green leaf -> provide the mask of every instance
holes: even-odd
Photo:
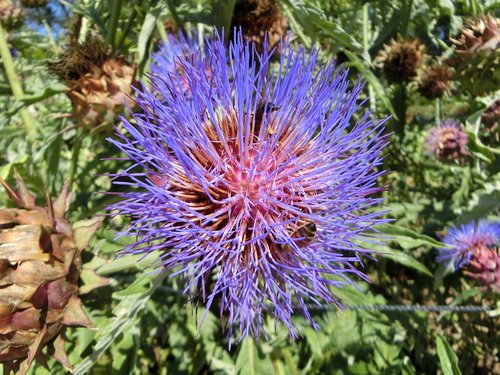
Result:
[[[472,192],[471,197],[466,207],[461,207],[456,213],[462,216],[462,221],[466,222],[475,219],[486,217],[491,212],[493,212],[500,207],[500,173],[491,177],[489,181],[483,184],[482,188]]]
[[[315,19],[314,23],[318,26],[338,44],[355,51],[360,54],[363,53],[364,49],[361,43],[360,43],[350,34],[343,30],[341,26],[337,23],[324,19]]]
[[[432,247],[438,248],[445,247],[445,245],[429,236],[422,234],[416,232],[410,229],[400,226],[393,224],[381,224],[376,227],[376,229],[389,236],[389,239],[395,241],[404,249],[412,249],[417,247],[426,245]]]
[[[97,327],[99,331],[96,337],[96,343],[93,347],[93,352],[79,363],[75,368],[73,374],[78,375],[84,375],[113,343],[119,338],[122,333],[130,327],[134,320],[143,309],[153,292],[158,288],[165,277],[167,273],[161,273],[153,277],[144,272],[137,280],[124,290],[115,294],[120,297],[120,302],[113,310],[114,318],[105,320]]]
[[[221,33],[224,28],[225,34],[224,36],[227,41],[230,33],[228,32],[231,26],[231,22],[234,8],[236,0],[215,0],[213,4],[214,9],[213,12],[214,17],[213,22],[214,24]]]
[[[243,338],[236,362],[237,371],[239,375],[248,375],[273,374],[273,366],[270,357],[264,355],[253,339],[254,338],[249,337],[244,339]]]
[[[131,374],[138,373],[136,364],[138,351],[140,347],[141,330],[140,323],[140,319],[136,318],[130,323],[130,328],[123,332],[122,338],[113,345],[111,349],[113,374]]]
[[[57,94],[66,92],[69,88],[67,86],[58,82],[56,82],[48,86],[42,91],[32,95],[27,95],[23,96],[21,100],[24,105],[31,105],[53,96]]]
[[[148,256],[140,255],[127,255],[117,258],[110,262],[103,265],[96,269],[96,273],[101,276],[105,276],[120,272],[132,270],[141,270],[145,269],[159,259],[159,254],[156,252],[146,255]],[[119,249],[122,247],[118,247]]]
[[[455,270],[453,262],[450,262],[446,264],[444,263],[440,263],[437,268],[435,272],[434,281],[434,290],[436,290],[440,287],[445,276],[454,272],[455,272]]]
[[[467,146],[469,150],[475,156],[491,164],[495,159],[495,154],[500,154],[500,150],[487,146],[482,143],[477,135],[475,135],[473,131],[467,130],[466,132],[469,138]]]
[[[157,19],[158,19],[163,9],[163,5],[160,3],[154,7],[146,14],[138,39],[138,60],[140,69],[139,70],[141,75],[149,57],[149,53],[151,37],[155,28]]]
[[[386,247],[381,247],[380,250],[382,257],[390,259],[394,261],[394,262],[398,263],[432,277],[433,275],[429,269],[423,264],[410,255],[402,251],[393,249]]]
[[[394,116],[396,116],[396,114],[389,97],[387,94],[387,90],[382,84],[378,78],[369,68],[366,62],[357,57],[354,53],[353,53],[347,49],[343,51],[349,59],[349,63],[344,64],[348,67],[352,66],[356,68],[359,72],[363,74],[366,79],[373,89],[375,91],[377,100],[380,100],[385,108]],[[370,98],[373,100],[375,98]]]
[[[444,375],[461,375],[461,372],[458,366],[458,359],[456,355],[450,345],[442,335],[438,333],[436,336],[436,347],[439,358],[440,366],[442,371]]]

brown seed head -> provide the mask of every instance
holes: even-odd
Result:
[[[418,91],[424,96],[429,99],[435,99],[440,97],[448,93],[452,86],[451,78],[452,76],[452,71],[447,66],[441,65],[431,65],[426,68],[422,73],[419,79],[418,86]]]
[[[388,45],[385,45],[383,50],[379,54],[377,58],[377,66],[381,67],[388,81],[395,83],[407,82],[415,77],[418,69],[424,62],[428,58],[425,52],[425,48],[418,39],[412,40],[402,40],[398,41],[394,40]]]
[[[259,50],[262,51],[264,39],[266,34],[269,42],[269,47],[272,48],[278,44],[281,38],[285,35],[287,28],[287,20],[280,10],[279,3],[274,0],[238,0],[235,5],[233,15],[231,26],[231,31],[235,28],[241,28],[244,37],[255,42]]]

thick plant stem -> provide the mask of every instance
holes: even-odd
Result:
[[[77,133],[75,143],[73,147],[72,154],[72,158],[71,162],[69,175],[70,183],[70,187],[72,186],[75,179],[78,167],[78,163],[82,144],[84,135],[83,130],[80,126],[77,131]]]
[[[213,13],[217,15],[217,17],[215,20],[215,25],[219,32],[224,32],[224,37],[225,41],[228,41],[230,36],[231,32],[230,28],[233,15],[234,8],[236,0],[219,0],[214,3],[215,12]]]
[[[393,99],[393,103],[394,109],[396,113],[397,119],[394,126],[394,132],[400,139],[404,138],[405,131],[406,117],[406,83],[400,83],[396,91],[395,97]]]
[[[177,29],[179,29],[186,37],[186,35],[183,23],[181,21],[174,4],[172,0],[167,0],[167,5],[170,15],[171,15],[175,25]]]
[[[116,50],[120,50],[129,34],[132,27],[135,23],[137,15],[137,9],[142,6],[143,0],[139,0],[137,4],[134,4],[131,16],[129,18],[126,27],[123,29],[122,34],[116,47]]]
[[[394,106],[397,117],[397,119],[394,130],[396,134],[400,139],[404,138],[406,118],[407,105],[406,104],[406,85],[403,83],[401,83],[396,91],[396,95],[394,99]]]
[[[366,56],[369,56],[369,51],[370,45],[369,40],[371,39],[370,30],[369,7],[370,6],[368,3],[363,5],[362,16],[363,14],[363,48]],[[375,112],[376,110],[376,96],[372,85],[368,82],[368,87],[370,100],[369,101],[371,110]]]
[[[10,85],[11,90],[15,99],[21,101],[24,96],[23,90],[18,77],[15,71],[14,64],[8,45],[5,32],[0,22],[0,56],[1,56],[5,72]],[[20,108],[19,114],[26,130],[28,138],[31,142],[36,139],[37,129],[36,123],[29,113],[26,108]]]
[[[122,0],[113,0],[111,3],[111,8],[110,12],[111,12],[106,38],[106,44],[110,46],[114,49],[115,45],[115,38],[117,26],[121,8]]]

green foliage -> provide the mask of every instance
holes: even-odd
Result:
[[[436,334],[436,345],[441,369],[444,375],[461,375],[461,372],[458,367],[458,360],[456,355],[450,345],[446,340],[441,334]]]

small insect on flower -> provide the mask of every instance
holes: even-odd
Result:
[[[259,52],[238,33],[228,49],[219,36],[206,41],[206,49],[188,59],[177,59],[181,69],[168,70],[157,67],[150,79],[153,93],[144,88],[137,95],[137,105],[141,110],[132,114],[133,121],[124,120],[123,132],[110,141],[123,151],[132,164],[130,168],[113,175],[116,184],[137,186],[139,191],[117,192],[123,199],[109,208],[113,214],[128,215],[132,224],[120,234],[136,236],[136,241],[123,250],[123,254],[146,254],[158,251],[161,257],[152,267],[182,275],[187,282],[185,293],[203,301],[207,307],[218,307],[221,318],[227,325],[228,338],[264,335],[263,320],[267,315],[285,323],[292,337],[298,335],[291,316],[299,311],[315,326],[306,302],[339,304],[334,291],[346,284],[354,284],[350,277],[367,278],[357,267],[369,251],[358,244],[380,241],[369,228],[385,221],[376,207],[381,201],[377,180],[383,173],[381,151],[387,142],[382,122],[367,113],[354,117],[362,105],[357,101],[364,84],[347,82],[347,71],[337,70],[332,63],[323,66],[318,61],[318,50],[307,53],[302,46],[295,50],[287,43],[282,43],[274,71],[268,47]]]
[[[295,244],[299,247],[303,247],[311,244],[315,237],[317,229],[315,222],[306,222],[304,223],[300,223],[297,227],[292,229],[291,234],[291,238],[296,239]]]

